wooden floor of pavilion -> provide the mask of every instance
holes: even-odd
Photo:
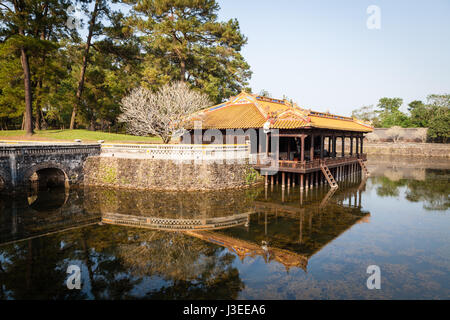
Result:
[[[338,188],[337,180],[341,180],[347,176],[362,172],[368,177],[369,173],[364,163],[367,159],[367,155],[363,153],[361,154],[347,155],[339,157],[327,157],[315,159],[311,161],[306,160],[302,161],[275,160],[270,155],[264,154],[257,154],[252,160],[253,168],[259,171],[265,178],[265,184],[276,184],[280,183],[283,187],[298,184],[301,189],[306,188],[312,188],[327,182],[333,188]]]

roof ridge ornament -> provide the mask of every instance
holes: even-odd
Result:
[[[355,122],[366,127],[374,129],[372,128],[374,128],[371,123],[372,122],[362,120],[354,117],[352,117],[354,122]]]

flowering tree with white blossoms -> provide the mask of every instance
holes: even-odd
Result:
[[[155,135],[160,137],[164,143],[169,143],[171,137],[174,132],[182,128],[183,121],[186,117],[199,110],[211,105],[208,96],[199,92],[192,90],[183,82],[176,82],[162,86],[157,92],[141,87],[135,89],[128,95],[123,98],[121,102],[121,109],[122,113],[119,117],[119,121],[127,124],[127,131],[132,134],[142,136]]]

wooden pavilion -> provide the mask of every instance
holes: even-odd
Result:
[[[243,92],[235,97],[230,98],[227,102],[205,109],[191,116],[186,123],[185,128],[190,130],[192,140],[194,128],[200,121],[202,133],[210,129],[216,129],[222,131],[224,144],[231,143],[235,144],[240,134],[252,142],[252,151],[254,168],[261,171],[265,178],[266,184],[281,183],[283,187],[293,185],[300,184],[301,189],[328,182],[332,188],[337,187],[337,181],[348,175],[362,172],[369,174],[364,164],[367,155],[363,153],[363,144],[364,134],[373,131],[373,127],[369,123],[350,117],[340,116],[324,112],[318,112],[302,108],[288,101],[259,96]],[[249,129],[265,129],[251,139],[251,133]],[[270,141],[276,137],[279,142],[275,149]],[[234,137],[230,140],[230,129],[235,130]],[[270,171],[274,166],[276,160],[276,172]],[[206,140],[200,143],[218,142]],[[336,146],[340,141],[340,151]]]

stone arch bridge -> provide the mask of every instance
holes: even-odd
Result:
[[[84,163],[89,156],[96,156],[100,154],[101,148],[100,144],[81,144],[50,144],[20,145],[0,145],[0,189],[5,188],[13,188],[27,185],[33,176],[47,184],[61,184],[67,185],[79,183],[83,181],[83,167]]]

